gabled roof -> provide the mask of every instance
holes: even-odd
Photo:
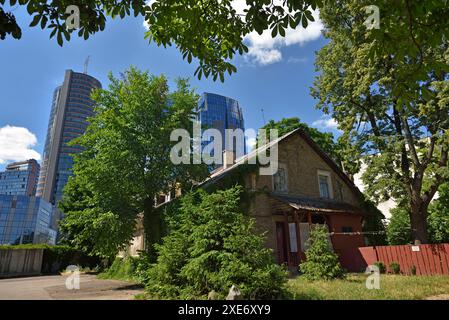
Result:
[[[237,159],[233,165],[225,169],[220,168],[213,172],[210,177],[199,185],[199,187],[204,187],[216,183],[238,167],[243,164],[248,163],[250,159],[254,158],[258,153],[263,152],[276,144],[282,142],[293,135],[298,134],[330,167],[348,186],[352,191],[358,195],[362,195],[362,193],[342,170],[302,129],[298,128],[264,145]]]

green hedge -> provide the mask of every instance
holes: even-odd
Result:
[[[77,265],[86,268],[92,269],[97,267],[101,267],[103,261],[98,257],[94,256],[90,256],[78,250],[76,250],[68,246],[58,245],[53,246],[44,244],[24,244],[20,245],[0,245],[0,250],[15,249],[43,249],[43,259],[41,272],[45,274],[49,274],[64,270],[70,265]]]

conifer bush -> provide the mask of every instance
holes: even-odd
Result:
[[[309,240],[309,248],[305,251],[306,261],[300,264],[300,270],[307,279],[314,280],[326,280],[338,278],[343,278],[345,273],[339,262],[337,254],[332,249],[327,236],[328,231],[325,225],[315,225],[311,231]]]
[[[239,186],[209,194],[200,190],[182,197],[180,208],[178,212],[169,224],[170,233],[163,239],[163,243],[157,246],[158,257],[157,262],[148,272],[146,279],[146,288],[151,297],[166,299],[206,299],[209,292],[215,291],[219,298],[225,298],[231,286],[236,285],[243,294],[244,299],[273,299],[285,297],[287,293],[285,286],[287,278],[287,272],[280,266],[274,263],[271,250],[267,249],[264,244],[264,236],[255,232],[254,227],[254,221],[239,210],[239,201],[243,189]]]

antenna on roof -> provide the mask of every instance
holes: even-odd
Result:
[[[264,125],[266,125],[266,123],[264,114],[264,110],[265,109],[261,108],[262,117]]]
[[[88,55],[85,61],[84,66],[84,74],[87,74],[87,70],[90,59],[90,55]]]

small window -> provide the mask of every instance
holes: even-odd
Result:
[[[333,198],[333,194],[331,180],[331,176],[329,172],[325,171],[318,170],[318,180],[320,197],[329,199]]]
[[[319,178],[320,196],[324,198],[330,198],[329,188],[329,184],[328,177],[324,175],[319,175]]]
[[[342,228],[342,232],[346,233],[350,233],[354,231],[353,230],[352,227],[344,226]]]
[[[274,184],[274,191],[281,192],[286,192],[288,191],[287,184],[287,175],[285,167],[283,167],[279,166],[277,171],[275,175],[273,176]]]

